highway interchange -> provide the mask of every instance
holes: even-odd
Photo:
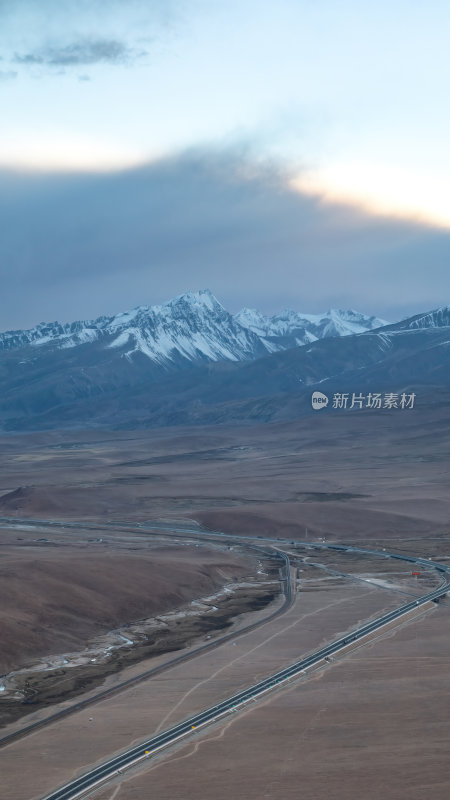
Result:
[[[20,526],[93,529],[97,530],[115,527],[121,530],[127,529],[144,534],[153,532],[159,535],[194,538],[202,540],[223,540],[249,545],[267,554],[267,545],[272,546],[274,554],[284,561],[284,573],[283,580],[285,599],[281,612],[292,603],[292,590],[289,555],[283,551],[294,545],[321,550],[333,550],[401,560],[427,569],[432,568],[440,572],[442,580],[439,587],[359,627],[294,663],[201,712],[117,755],[49,794],[42,800],[74,800],[82,797],[108,780],[134,765],[144,761],[163,749],[195,733],[199,728],[239,710],[268,692],[275,690],[285,683],[329,660],[335,653],[352,647],[393,623],[427,608],[450,591],[449,573],[450,567],[424,558],[363,548],[319,542],[304,542],[279,539],[274,540],[258,537],[232,535],[217,531],[202,531],[198,529],[174,528],[167,529],[152,525],[125,523],[108,523],[104,524],[0,517],[0,527]],[[223,641],[227,636],[215,642],[214,646]]]

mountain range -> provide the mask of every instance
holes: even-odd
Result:
[[[226,310],[208,290],[183,294],[160,306],[142,306],[118,315],[71,323],[42,323],[29,330],[0,333],[0,428],[5,431],[94,426],[126,427],[278,419],[310,412],[311,389],[344,391],[365,389],[396,391],[414,386],[448,386],[450,359],[450,310],[447,306],[391,324],[355,311],[331,310],[323,314],[310,315],[288,310],[270,317],[250,308],[233,315]]]
[[[288,310],[269,318],[255,310],[245,308],[232,316],[207,289],[178,296],[162,305],[137,307],[131,311],[108,317],[103,316],[91,321],[80,321],[64,324],[56,322],[40,324],[29,330],[8,331],[0,335],[0,351],[19,349],[31,345],[39,349],[46,345],[45,354],[51,349],[66,349],[99,342],[106,348],[113,348],[126,357],[133,358],[137,353],[141,353],[157,364],[169,368],[183,359],[192,361],[245,360],[332,336],[343,336],[370,330],[385,324],[382,320],[352,311],[331,310],[321,315],[307,315]]]

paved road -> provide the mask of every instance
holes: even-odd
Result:
[[[273,538],[225,533],[221,531],[207,531],[195,528],[182,527],[178,528],[150,523],[142,523],[122,521],[109,521],[105,523],[11,517],[0,517],[0,527],[19,527],[23,525],[33,527],[52,527],[61,529],[104,530],[130,531],[144,536],[149,532],[173,538],[179,538],[180,534],[189,538],[196,538],[203,541],[215,541],[219,538],[223,541],[235,541],[239,543],[252,543],[262,546],[268,544],[272,544],[279,547],[285,547],[289,545],[298,545],[314,550],[328,549],[349,552],[353,552],[381,557],[403,560],[426,567],[432,567],[443,572],[450,571],[450,567],[429,559],[364,548],[360,548],[348,545],[341,545],[298,540],[294,541],[279,537]]]
[[[239,629],[223,635],[186,653],[174,657],[157,666],[143,672],[133,677],[116,684],[108,689],[104,689],[91,695],[87,698],[76,702],[38,721],[23,726],[17,730],[0,738],[0,747],[6,746],[12,742],[86,707],[113,696],[127,688],[164,672],[175,665],[191,660],[203,653],[217,648],[228,641],[233,640],[262,626],[285,613],[292,606],[293,598],[292,584],[290,570],[290,561],[287,554],[274,548],[270,552],[261,547],[253,547],[261,554],[271,557],[277,557],[284,562],[284,572],[281,576],[281,582],[285,598],[282,605],[262,619]]]
[[[302,545],[313,550],[333,550],[358,553],[386,558],[393,558],[412,563],[419,566],[438,570],[443,576],[442,584],[436,589],[376,619],[357,628],[331,643],[261,681],[173,727],[110,759],[87,773],[46,796],[45,800],[74,800],[116,774],[136,763],[149,757],[163,748],[185,737],[192,736],[198,728],[243,707],[265,693],[273,690],[282,684],[323,661],[344,648],[348,647],[417,609],[439,599],[450,590],[449,577],[450,567],[424,558],[349,546],[322,543],[296,542],[277,538],[276,540],[264,540],[265,545],[272,543],[279,547],[290,545]],[[122,523],[102,525],[50,520],[33,520],[2,517],[0,521],[0,526],[29,525],[38,527],[42,525],[65,528],[101,529],[113,527],[141,532],[152,531],[168,535],[196,537],[205,540],[218,537],[242,543],[257,542],[258,537],[231,535],[216,531],[201,532],[197,529],[167,529],[152,525]],[[290,601],[292,595],[288,556],[280,551],[286,565],[286,601]]]
[[[198,728],[218,719],[223,716],[238,710],[267,692],[272,691],[282,684],[323,661],[340,650],[368,636],[394,621],[440,597],[444,593],[450,590],[450,583],[445,583],[437,589],[348,633],[344,636],[295,663],[200,713],[128,750],[93,769],[86,774],[46,796],[45,800],[74,800],[132,765],[145,760],[158,751],[185,737],[192,736]]]

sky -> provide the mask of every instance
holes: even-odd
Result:
[[[209,287],[232,312],[249,305],[270,313],[289,306],[311,314],[332,307],[351,307],[392,320],[450,302],[450,158],[450,107],[448,103],[450,6],[446,0],[378,0],[188,0],[0,0],[0,277],[3,285],[0,329],[28,327],[44,320],[90,318],[164,300],[185,291]]]

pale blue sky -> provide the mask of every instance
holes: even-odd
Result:
[[[239,151],[239,178],[263,170],[262,181],[267,190],[267,164],[276,165],[278,179],[286,190],[340,204],[349,202],[361,210],[423,222],[440,236],[450,228],[450,110],[448,105],[450,5],[446,0],[378,0],[222,0],[0,0],[0,169],[67,172],[110,172],[164,160],[177,163],[191,150],[221,159],[230,157],[234,169]],[[303,287],[302,311],[314,310],[321,298]],[[439,274],[435,278],[436,301],[450,289],[442,271],[443,249]],[[173,287],[175,291],[198,287],[195,270],[190,281]],[[373,311],[380,314],[390,312],[387,300]],[[250,259],[256,270],[258,256],[256,244]],[[421,277],[416,273],[418,303],[421,297]],[[413,308],[413,297],[395,307]],[[324,304],[333,302],[333,291],[324,294]],[[171,292],[161,283],[163,296]]]
[[[258,0],[134,2],[78,2],[70,0],[14,0],[2,3],[1,126],[0,163],[45,167],[116,167],[138,163],[194,145],[220,145],[243,140],[253,147],[256,157],[274,156],[285,159],[293,173],[306,169],[311,186],[347,195],[365,194],[381,203],[384,190],[387,209],[397,202],[400,211],[416,204],[417,211],[450,224],[448,141],[450,137],[450,112],[448,107],[450,12],[449,2],[405,0],[370,2],[358,0]],[[77,63],[47,64],[59,53],[84,42],[116,42],[124,47],[124,59],[84,62],[80,52]],[[402,176],[408,190],[389,185],[390,174],[395,185]],[[27,55],[38,63],[26,63]]]

